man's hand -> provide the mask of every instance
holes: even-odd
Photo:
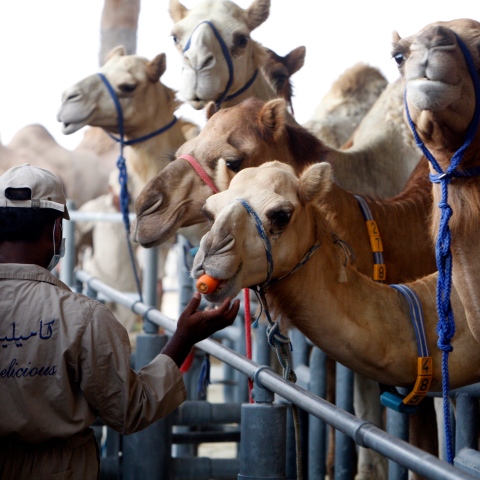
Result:
[[[196,311],[200,304],[201,296],[199,292],[195,292],[192,298],[180,316],[178,321],[177,328],[172,337],[161,352],[171,357],[180,368],[194,344],[210,336],[217,331],[231,325],[234,321],[238,313],[240,301],[236,300],[230,305],[231,299],[227,299],[217,308],[205,311]]]

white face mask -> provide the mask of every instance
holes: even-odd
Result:
[[[53,229],[53,239],[54,253],[47,267],[48,270],[51,271],[54,269],[59,262],[60,259],[64,257],[65,253],[65,238],[62,238],[60,249],[58,253],[55,252],[55,234],[56,224],[57,222],[55,221]]]

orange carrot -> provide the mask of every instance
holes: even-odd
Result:
[[[216,288],[220,281],[220,280],[216,279],[212,277],[207,274],[204,274],[197,280],[196,285],[197,290],[203,294],[208,294],[213,292]]]

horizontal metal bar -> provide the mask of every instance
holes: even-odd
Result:
[[[100,221],[115,223],[123,223],[123,215],[120,213],[94,212],[87,212],[76,210],[69,211],[70,220],[74,222]],[[133,221],[136,217],[136,213],[130,213],[129,216],[130,221]]]
[[[285,380],[271,369],[248,359],[236,352],[210,339],[199,342],[196,346],[258,382],[263,387],[272,391],[347,435],[361,446],[371,448],[388,458],[425,477],[434,480],[471,480],[475,478],[430,454],[401,440],[386,432],[369,422],[363,421],[351,414],[342,410],[299,386]],[[115,301],[131,309],[142,316],[147,314],[149,320],[171,332],[176,329],[176,321],[140,302],[133,302],[128,298],[102,282],[83,271],[77,271],[76,275],[79,280],[88,284],[93,290],[100,291]]]

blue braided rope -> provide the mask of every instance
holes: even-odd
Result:
[[[198,381],[197,388],[197,400],[205,400],[207,393],[207,387],[211,384],[210,373],[211,368],[209,353],[205,354],[205,355]]]
[[[139,137],[127,140],[123,140],[119,138],[107,131],[106,133],[114,140],[119,143],[123,144],[124,146],[128,146],[143,142],[161,134],[168,130],[176,123],[178,119],[174,116],[172,120],[168,124],[146,135]]]
[[[190,48],[192,35],[200,25],[207,24],[212,30],[220,46],[228,68],[229,76],[226,87],[220,96],[215,102],[218,110],[222,103],[233,99],[245,92],[253,84],[257,77],[258,73],[258,69],[255,70],[252,76],[243,87],[233,94],[227,95],[234,81],[234,68],[232,59],[227,45],[218,31],[211,21],[206,20],[199,23],[195,28],[187,42],[183,50],[183,54]]]
[[[237,199],[244,207],[253,219],[255,223],[258,232],[264,244],[266,253],[267,263],[267,277],[264,284],[268,284],[269,281],[273,272],[273,261],[270,242],[266,232],[260,219],[256,213],[251,207],[247,201],[243,199]]]
[[[121,211],[125,228],[127,245],[138,294],[141,302],[143,302],[142,290],[138,273],[136,266],[134,254],[130,239],[130,229],[129,208],[130,198],[127,185],[128,178],[125,160],[123,153],[124,147],[124,125],[123,114],[121,106],[117,96],[113,88],[103,73],[97,73],[109,92],[115,106],[117,113],[117,119],[120,138],[120,149],[119,156],[116,163],[119,171],[120,197],[119,199]]]
[[[476,100],[474,115],[467,131],[465,142],[454,154],[445,173],[436,160],[420,139],[410,115],[407,102],[407,92],[405,88],[404,101],[407,119],[417,145],[419,146],[438,174],[429,175],[432,182],[441,184],[441,200],[438,205],[441,211],[439,230],[436,245],[436,258],[438,273],[436,302],[438,315],[437,332],[439,338],[437,344],[442,351],[442,381],[447,457],[449,463],[453,464],[453,457],[452,436],[450,424],[449,389],[448,355],[453,349],[450,342],[455,332],[454,316],[450,300],[452,281],[451,233],[448,224],[453,212],[448,203],[448,185],[453,177],[468,177],[480,174],[480,168],[473,168],[460,171],[456,170],[460,163],[466,150],[470,145],[476,134],[480,119],[480,81],[470,52],[459,36],[455,34],[458,44],[464,55],[474,85]]]
[[[191,38],[198,27],[204,23],[208,25],[212,30],[216,38],[219,43],[227,65],[229,73],[229,78],[226,86],[224,91],[216,102],[218,108],[222,103],[223,103],[233,83],[234,77],[234,69],[232,60],[227,46],[222,37],[216,28],[211,21],[206,20],[199,23],[192,33],[185,46],[183,51],[184,53],[190,48],[191,42]]]

